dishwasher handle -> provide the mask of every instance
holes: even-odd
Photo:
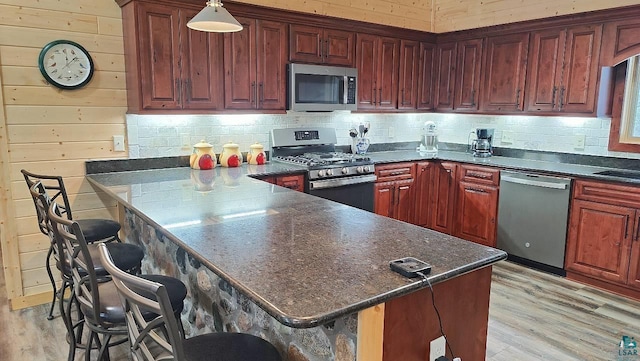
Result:
[[[504,175],[501,176],[501,181],[525,185],[547,188],[564,190],[568,188],[568,184],[564,182],[560,183],[554,182],[535,179],[525,179]]]

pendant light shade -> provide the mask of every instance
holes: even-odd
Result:
[[[211,0],[206,3],[205,9],[203,9],[187,23],[187,27],[195,30],[209,32],[232,32],[241,31],[243,28],[241,24],[224,8],[220,0]]]

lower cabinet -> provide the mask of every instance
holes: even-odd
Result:
[[[640,188],[599,182],[577,180],[574,185],[574,198],[572,203],[566,252],[565,267],[570,278],[574,275],[585,276],[606,283],[597,285],[605,288],[607,283],[633,290],[640,291]],[[620,288],[613,291],[620,292]]]
[[[496,247],[496,224],[498,199],[499,169],[466,165],[460,165],[457,186],[457,198],[455,216],[455,228],[454,235],[461,238],[491,247]]]
[[[376,166],[376,172],[377,180],[375,185],[374,208],[375,213],[381,215],[407,222],[412,222],[414,217],[413,209],[415,200],[414,197],[415,165],[412,163],[398,163],[379,166]]]
[[[304,192],[304,187],[305,183],[304,179],[304,175],[300,174],[301,175],[293,175],[277,176],[258,178],[263,181],[300,192]]]
[[[456,178],[457,164],[452,162],[436,162],[432,171],[431,198],[428,202],[431,206],[430,222],[427,227],[437,231],[448,234],[453,234],[454,227],[453,223],[454,219],[456,188]],[[422,198],[419,202],[425,202]]]

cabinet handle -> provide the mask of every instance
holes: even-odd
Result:
[[[520,101],[521,89],[517,89],[516,96],[516,100],[515,105],[518,106],[519,106]]]
[[[379,95],[380,93],[379,101],[379,105],[381,105],[382,97],[382,88],[379,88]]]
[[[624,224],[625,230],[625,234],[624,238],[626,239],[628,236],[628,229],[629,215],[626,215],[625,218],[625,226]],[[620,244],[621,243],[617,243],[616,246],[619,246]]]
[[[636,219],[635,229],[635,233],[633,237],[633,241],[638,241],[640,230],[640,215],[638,215]]]
[[[373,101],[373,105],[377,104],[376,103],[376,97],[377,93],[375,87],[375,82],[374,84],[374,88],[372,89],[373,95],[372,93],[373,97],[372,95]]]
[[[259,102],[260,104],[258,105],[262,106],[264,102],[264,89],[263,82],[260,82],[259,85],[259,93],[260,91]]]
[[[250,100],[251,104],[254,104],[256,99],[256,84],[254,80],[251,84],[251,89]]]
[[[186,102],[191,101],[192,99],[192,90],[191,81],[192,80],[188,79],[186,81],[186,89],[187,95],[185,101]]]
[[[180,79],[176,78],[175,81],[176,90],[177,98],[177,102],[180,103],[181,103],[181,88]]]
[[[329,40],[325,40],[325,58],[328,59],[329,57]]]
[[[554,85],[552,92],[552,109],[555,108],[556,98],[556,96],[558,88],[555,86]]]
[[[559,110],[562,110],[564,105],[565,88],[563,85],[560,90],[560,93]]]
[[[471,106],[475,106],[475,89],[472,89],[471,92]]]
[[[465,190],[468,191],[478,193],[488,193],[485,190],[476,188],[469,187],[465,187]]]
[[[482,173],[472,172],[467,172],[467,175],[471,177],[479,178],[483,179],[487,179],[491,177],[491,175],[486,174]]]

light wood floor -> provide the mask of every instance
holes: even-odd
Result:
[[[615,360],[616,348],[623,334],[640,339],[640,303],[614,295],[555,276],[533,270],[508,262],[503,262],[494,266],[488,337],[487,361],[524,361],[555,360],[560,361]],[[50,322],[45,319],[49,308],[45,305],[14,312],[8,310],[4,277],[0,271],[0,361],[39,360],[56,361],[65,360],[68,348],[64,335],[64,326],[58,317]],[[126,344],[111,351],[113,361],[128,360]],[[75,360],[82,360],[83,352],[78,351]],[[454,350],[465,345],[452,345]]]

